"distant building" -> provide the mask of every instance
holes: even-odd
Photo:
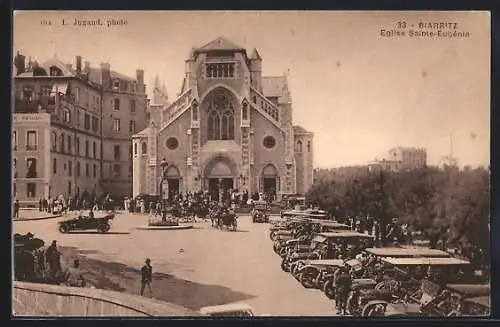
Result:
[[[386,158],[379,160],[369,165],[372,171],[378,169],[388,170],[393,171],[410,170],[419,169],[427,166],[427,153],[424,148],[410,147],[403,147],[395,147],[390,149]]]
[[[39,64],[30,60],[27,65],[24,56],[18,53],[15,59],[15,72],[13,88],[13,129],[12,133],[13,173],[13,194],[23,204],[33,204],[41,198],[53,197],[61,194],[66,197],[104,191],[119,195],[131,194],[132,186],[131,135],[146,126],[146,102],[142,71],[138,71],[137,81],[110,71],[109,64],[101,64],[101,70],[92,68],[87,61],[82,68],[82,57],[76,56],[76,67],[53,58]]]
[[[134,136],[134,193],[161,194],[169,197],[189,191],[206,191],[218,198],[219,190],[237,189],[241,191],[275,193],[278,200],[283,194],[306,193],[313,181],[313,133],[292,124],[292,101],[286,76],[262,77],[262,58],[255,48],[250,56],[245,49],[221,37],[199,48],[191,50],[186,60],[186,69],[180,93],[172,103],[163,104],[161,98],[150,103],[151,125]],[[169,165],[163,173],[160,164],[164,158]]]

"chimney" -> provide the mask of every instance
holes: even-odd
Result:
[[[142,69],[137,69],[136,72],[136,77],[137,83],[139,87],[139,91],[142,93],[146,92],[145,91],[144,78],[144,70]]]
[[[90,63],[89,61],[85,61],[84,64],[84,72],[89,73],[90,69]]]
[[[17,51],[17,54],[14,60],[14,62],[16,69],[16,75],[18,75],[23,73],[26,71],[25,56],[21,55],[19,51]]]
[[[108,63],[102,63],[100,64],[101,72],[101,84],[104,90],[106,90],[110,88],[111,79],[110,70],[110,64]]]
[[[82,57],[80,56],[76,56],[76,72],[77,74],[81,74],[82,62]]]

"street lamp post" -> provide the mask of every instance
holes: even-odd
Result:
[[[160,163],[161,170],[160,183],[160,196],[161,200],[165,205],[164,197],[165,199],[164,191],[165,193],[164,186],[163,188],[166,178],[166,170],[168,166],[168,164],[165,158],[163,158]],[[168,197],[168,192],[167,195]]]

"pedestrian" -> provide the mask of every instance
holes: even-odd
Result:
[[[56,276],[60,269],[60,253],[57,248],[57,241],[53,240],[51,245],[47,248],[45,253],[45,257],[49,265],[50,276],[54,282],[56,280]]]
[[[151,297],[153,296],[151,287],[152,277],[152,270],[151,261],[148,257],[145,261],[145,265],[141,268],[141,289],[140,293],[142,297],[143,296],[146,285],[147,286],[149,290]]]
[[[338,310],[338,314],[344,315],[347,314],[346,309],[347,302],[350,290],[351,290],[352,280],[348,270],[345,266],[337,277],[335,282],[337,289],[337,294],[336,302]]]
[[[14,203],[14,218],[19,218],[19,214],[20,206],[19,201],[17,198]]]

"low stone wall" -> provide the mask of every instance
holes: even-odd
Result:
[[[199,313],[176,305],[153,299],[113,291],[85,288],[79,288],[51,285],[18,282],[14,282],[12,296],[12,301],[13,315],[18,317],[41,316],[92,316],[96,317],[103,316],[131,316],[138,317],[151,316],[155,317],[162,316],[199,316]]]

